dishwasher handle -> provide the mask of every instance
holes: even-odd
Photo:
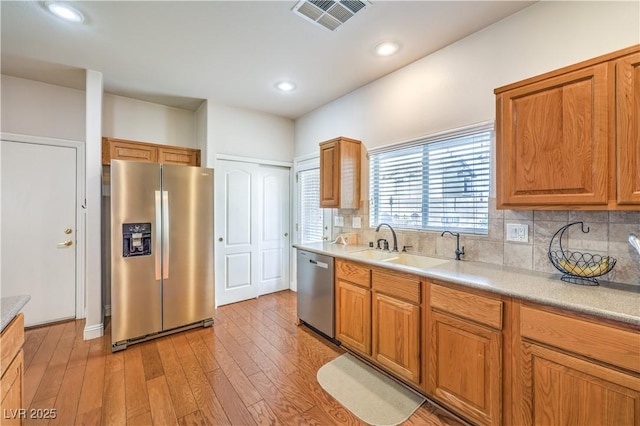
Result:
[[[328,264],[323,262],[319,262],[313,259],[309,259],[309,262],[319,267],[326,269],[328,269]]]

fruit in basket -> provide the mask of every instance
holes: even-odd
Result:
[[[608,270],[609,266],[609,257],[603,257],[599,263],[595,263],[584,266],[580,266],[577,264],[564,259],[559,259],[559,264],[564,270],[573,275],[578,276],[585,277],[589,277],[598,276],[604,274]]]

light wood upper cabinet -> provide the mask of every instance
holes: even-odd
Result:
[[[636,53],[616,61],[616,112],[617,158],[617,200],[619,204],[631,204],[640,205],[640,53]]]
[[[428,346],[429,368],[428,393],[464,416],[480,424],[493,425],[501,424],[502,420],[501,404],[502,400],[502,301],[435,284],[430,286],[430,341]]]
[[[107,138],[102,138],[102,165],[109,165],[111,159],[126,160],[143,162],[156,163],[157,161],[157,149],[154,145],[138,142]]]
[[[639,88],[639,74],[638,46],[633,47],[496,89],[496,156],[497,202],[498,208],[519,209],[527,208],[613,210],[633,209],[632,204],[640,205],[640,179],[638,169],[640,153],[640,142],[638,130]]]
[[[361,149],[361,142],[356,140],[342,137],[320,143],[320,207],[327,208],[334,208],[355,209],[359,208],[360,199]]]
[[[498,205],[537,204],[598,204],[607,205],[608,142],[608,121],[607,108],[608,68],[606,64],[596,66],[519,87],[498,95],[498,113],[501,118],[497,139],[498,169]]]
[[[102,165],[109,165],[112,158],[113,159],[157,163],[174,164],[196,166],[200,166],[201,162],[200,154],[200,150],[182,147],[153,144],[142,142],[132,141],[103,137],[102,142]]]

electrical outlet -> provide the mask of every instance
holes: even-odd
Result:
[[[344,225],[344,217],[339,216],[335,216],[334,219],[334,226],[343,227]]]
[[[361,228],[361,217],[353,217],[352,220],[352,227],[355,228]]]
[[[506,241],[521,242],[528,242],[528,225],[524,224],[506,224]]]

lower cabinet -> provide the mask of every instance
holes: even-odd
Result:
[[[22,415],[24,407],[23,403],[24,385],[23,381],[24,371],[24,353],[22,348],[24,343],[24,316],[20,312],[5,328],[0,336],[0,424],[5,425],[21,425],[24,416]]]
[[[573,314],[531,306],[521,305],[520,310],[520,366],[519,371],[520,393],[515,395],[520,407],[519,416],[513,421],[523,425],[551,424],[594,425],[640,425],[640,334],[637,329],[614,326],[577,317]]]
[[[371,290],[364,288],[338,279],[336,287],[336,296],[337,300],[336,311],[336,338],[345,345],[365,355],[371,355]]]
[[[430,340],[428,346],[429,368],[428,393],[445,405],[469,419],[480,424],[497,425],[502,421],[501,403],[502,399],[502,342],[501,321],[502,301],[433,284],[431,285]],[[493,330],[488,324],[498,327]]]
[[[634,326],[498,295],[445,282],[425,280],[418,276],[356,262],[336,259],[336,338],[346,347],[475,424],[482,425],[583,425],[640,426],[640,326]]]
[[[371,267],[362,264],[336,259],[336,338],[346,347],[364,356],[369,360],[398,377],[416,385],[421,384],[421,307],[421,282],[419,277]]]
[[[372,319],[373,347],[372,357],[378,363],[397,375],[419,386],[421,379],[421,337],[420,278],[412,276],[386,273],[374,270],[372,278],[373,298],[373,315]]]
[[[522,425],[640,425],[640,379],[616,370],[532,343],[522,343],[522,366],[523,396],[522,400],[523,412]]]

